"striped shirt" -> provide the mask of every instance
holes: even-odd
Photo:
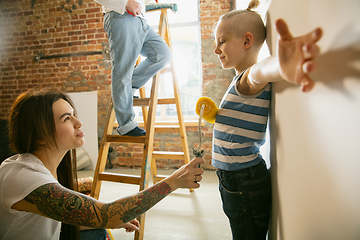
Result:
[[[239,92],[236,87],[237,80],[243,75],[241,74],[234,78],[223,98],[220,104],[218,113],[215,121],[213,133],[213,141],[212,164],[216,168],[229,171],[234,171],[250,167],[259,163],[262,158],[259,151],[260,146],[265,143],[265,139],[268,117],[271,94],[271,85],[269,84],[261,91],[254,95],[244,95]]]

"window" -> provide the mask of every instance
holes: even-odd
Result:
[[[183,113],[185,120],[198,119],[194,110],[197,99],[201,96],[201,67],[200,44],[199,0],[161,0],[160,3],[176,3],[178,11],[175,13],[168,9],[168,16],[172,45],[173,57],[173,61],[180,91],[180,95]],[[172,73],[163,73],[161,77],[159,89],[159,98],[168,98],[173,96]],[[176,104],[169,105],[158,105],[157,110],[157,120],[165,121],[169,121],[177,119]],[[145,17],[152,28],[157,31],[160,17],[160,11],[146,13]],[[136,114],[137,120],[141,122],[142,116],[142,112],[140,107],[133,107]],[[146,95],[149,96],[152,81],[151,80],[145,85]]]

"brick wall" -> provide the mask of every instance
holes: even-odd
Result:
[[[102,51],[103,43],[107,43],[107,38],[102,26],[102,15],[100,6],[92,1],[71,1],[67,3],[63,1],[29,0],[5,1],[1,6],[0,18],[1,38],[0,66],[1,76],[0,118],[8,115],[9,108],[18,94],[28,88],[38,86],[43,87],[48,86],[60,88],[65,91],[72,92],[99,90],[99,110],[101,122],[106,111],[103,105],[110,93],[110,77],[111,71],[104,61],[104,56],[100,55],[56,58],[35,61],[37,56],[44,56],[94,51]]]
[[[108,46],[106,34],[103,29],[103,16],[101,12],[101,6],[91,0],[73,0],[67,1],[51,0],[3,0],[0,6],[0,118],[5,119],[9,115],[9,110],[15,99],[19,94],[29,88],[36,87],[55,87],[68,92],[98,91],[98,136],[102,136],[110,93],[111,73],[111,66],[109,62],[109,56],[105,53]],[[229,83],[233,76],[233,71],[223,71],[219,62],[213,51],[213,43],[211,36],[213,25],[221,14],[229,11],[232,0],[218,1],[200,0],[201,34],[203,80],[203,94],[212,98],[218,104]],[[142,157],[142,145],[134,144],[113,145],[115,150],[112,154],[111,166],[130,166],[137,167],[141,165]],[[175,134],[155,135],[155,149],[164,151],[169,150],[178,151],[181,147],[179,136]],[[211,147],[212,125],[207,123],[203,128],[204,140],[202,147],[205,151],[204,157],[207,167],[211,168]],[[188,142],[190,150],[198,145],[197,127],[187,127]],[[101,54],[43,59],[48,56],[72,54],[85,52],[102,52]],[[177,167],[183,164],[173,160],[161,160],[157,162],[159,167]]]

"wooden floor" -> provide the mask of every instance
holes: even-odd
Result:
[[[185,189],[178,189],[163,200],[147,212],[146,216],[144,240],[231,240],[231,234],[227,218],[222,211],[222,204],[218,189],[218,181],[215,171],[207,170],[203,176],[203,180],[200,188],[191,193]],[[108,202],[134,193],[139,190],[139,186],[135,185],[107,182],[103,182],[100,194],[100,200]],[[135,234],[131,233],[126,233],[124,229],[119,229],[115,230],[110,230],[116,240],[133,240]],[[123,169],[112,169],[108,172],[118,172],[126,174],[139,174],[141,170]],[[82,177],[93,176],[93,171],[86,170],[78,171],[78,177]],[[159,174],[164,175],[168,175],[175,170],[158,170]]]

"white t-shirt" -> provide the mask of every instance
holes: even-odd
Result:
[[[10,239],[33,240],[37,239],[42,240],[59,240],[61,223],[57,221],[33,213],[15,210],[10,208],[13,204],[23,199],[30,193],[37,188],[43,185],[51,183],[58,183],[58,182],[38,158],[31,154],[18,154],[6,159],[0,166],[0,239]]]
[[[93,0],[96,2],[102,5],[103,7],[103,11],[104,13],[112,11],[115,11],[121,14],[124,14],[126,10],[126,5],[128,1],[129,0]],[[151,0],[134,0],[137,2],[141,5],[142,13],[145,14],[145,4]]]

